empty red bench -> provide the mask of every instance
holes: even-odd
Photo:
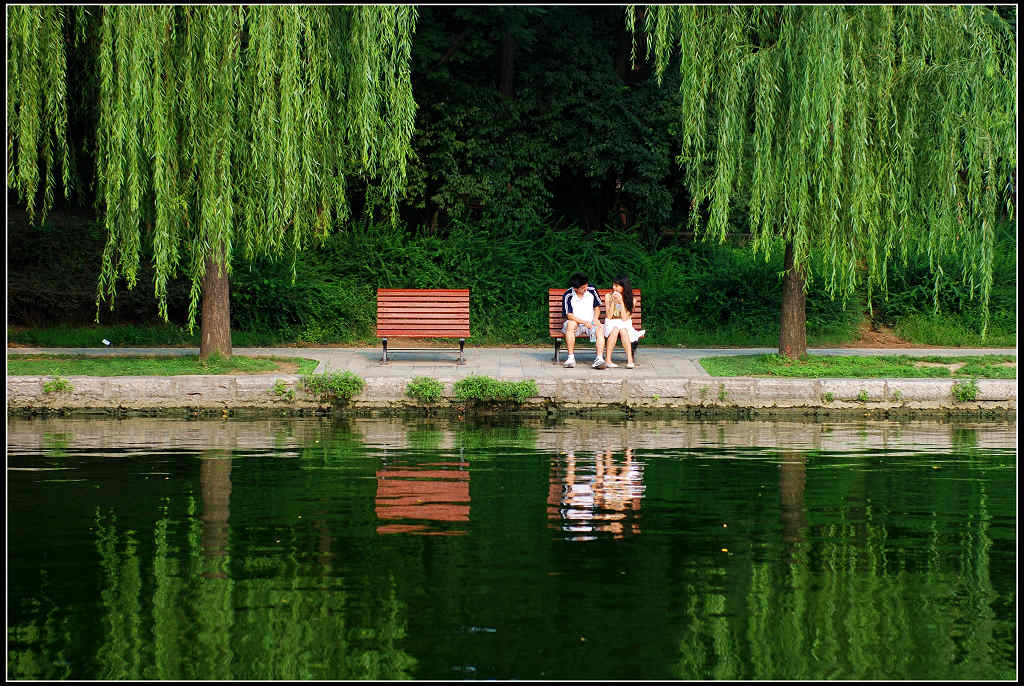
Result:
[[[464,340],[470,336],[469,317],[469,289],[377,289],[377,337],[381,338],[383,351],[382,362],[388,362],[388,337],[437,338],[459,338],[459,356],[457,364],[464,364]],[[404,348],[391,351],[415,351],[436,350],[436,348]]]

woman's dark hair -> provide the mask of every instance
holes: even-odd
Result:
[[[570,278],[570,284],[572,288],[578,288],[584,284],[588,283],[588,277],[584,274],[579,272],[575,272]]]
[[[635,304],[631,286],[628,277],[624,276],[618,276],[613,279],[613,285],[618,284],[622,286],[623,290],[623,300],[624,306],[632,315],[633,309]]]

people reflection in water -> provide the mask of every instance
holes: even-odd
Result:
[[[438,524],[457,522],[468,522],[470,511],[470,474],[467,461],[426,465],[398,466],[377,471],[377,490],[375,502],[375,509],[378,519],[390,522],[377,526],[377,533],[464,534],[466,530]]]
[[[632,448],[627,448],[619,458],[611,450],[594,452],[593,460],[577,460],[574,450],[568,450],[563,458],[553,461],[548,500],[548,517],[554,526],[570,534],[570,540],[592,540],[599,533],[609,533],[616,539],[641,532],[638,518],[644,491],[642,462],[634,459]]]

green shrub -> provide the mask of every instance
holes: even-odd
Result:
[[[443,384],[439,381],[430,377],[420,376],[412,379],[406,386],[406,395],[412,398],[428,403],[437,403],[442,397],[444,388]]]
[[[831,392],[826,392],[824,395],[824,399],[826,403],[831,403],[834,399],[834,394]]]
[[[67,379],[60,377],[55,377],[53,380],[44,382],[43,389],[44,393],[65,392],[70,392],[74,390],[73,387]]]
[[[323,374],[311,374],[302,376],[303,387],[305,391],[314,395],[321,402],[347,402],[360,393],[366,385],[362,378],[350,371]]]
[[[468,376],[454,383],[454,395],[457,400],[464,401],[489,402],[508,402],[521,403],[539,394],[535,381],[531,379],[520,381],[501,381],[485,376]]]
[[[286,383],[282,379],[276,380],[272,390],[273,392],[278,398],[290,401],[294,400],[294,390],[287,387]]]
[[[955,399],[959,402],[967,402],[976,400],[978,391],[976,379],[970,379],[970,380],[958,382],[953,385],[951,391]]]
[[[862,389],[858,394],[856,398],[858,402],[866,402],[870,399],[867,391]]]

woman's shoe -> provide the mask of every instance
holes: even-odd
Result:
[[[629,369],[634,369],[635,367],[635,366],[632,362],[626,364],[626,368]]]
[[[607,361],[606,364],[607,367],[612,368],[616,368],[620,365],[618,365],[610,361]]]

